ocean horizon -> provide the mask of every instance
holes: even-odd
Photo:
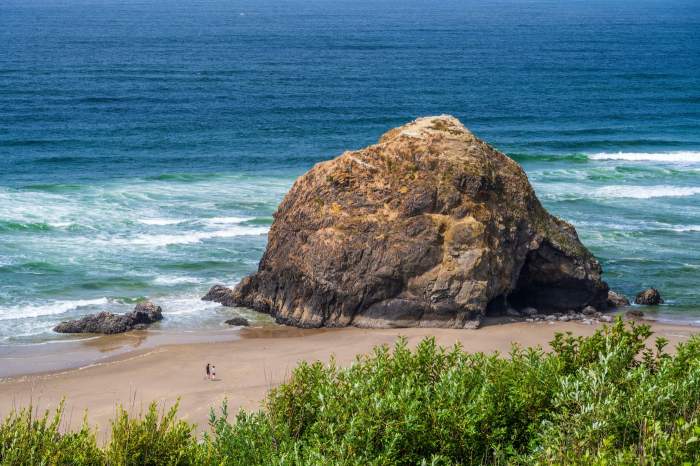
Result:
[[[154,328],[170,331],[226,329],[224,320],[236,315],[265,320],[253,311],[228,308],[200,299],[214,283],[232,285],[258,268],[276,208],[296,178],[317,163],[376,142],[383,132],[422,116],[450,114],[460,119],[474,134],[521,163],[545,208],[574,225],[583,243],[598,257],[611,288],[630,297],[647,286],[659,288],[666,302],[646,315],[661,321],[700,325],[700,3],[691,1],[506,1],[466,2],[378,1],[310,1],[108,1],[8,0],[0,4],[0,220],[0,348],[74,339],[51,332],[56,323],[99,311],[126,312],[145,297],[162,306],[166,318]]]

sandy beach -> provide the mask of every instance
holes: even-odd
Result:
[[[399,336],[405,336],[413,346],[426,336],[434,336],[440,345],[451,345],[460,342],[468,352],[507,352],[513,342],[526,346],[541,346],[545,348],[556,332],[570,331],[577,335],[591,335],[596,327],[572,322],[549,323],[514,323],[486,326],[477,330],[411,328],[401,329],[360,329],[356,328],[305,330],[283,327],[252,328],[242,330],[240,339],[222,342],[174,344],[151,347],[117,355],[109,361],[75,369],[5,378],[0,383],[0,415],[5,416],[14,408],[31,404],[40,409],[53,408],[65,397],[67,426],[74,427],[80,424],[86,409],[90,424],[99,428],[102,436],[114,414],[116,405],[121,404],[134,413],[138,413],[154,400],[169,406],[180,398],[180,413],[183,418],[198,425],[200,429],[206,429],[210,408],[219,406],[224,399],[228,399],[231,411],[259,409],[268,390],[284,381],[300,361],[327,361],[333,356],[340,365],[347,365],[359,354],[367,353],[376,345],[393,344]],[[651,323],[655,335],[667,337],[673,347],[700,330],[692,327]],[[203,375],[206,362],[216,365],[217,381],[207,381]],[[109,345],[111,339],[104,339],[102,344]]]

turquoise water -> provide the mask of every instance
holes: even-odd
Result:
[[[374,142],[384,131],[422,115],[453,113],[478,135],[522,163],[546,208],[575,224],[584,242],[601,259],[610,285],[629,295],[646,286],[657,286],[669,302],[652,313],[661,319],[700,322],[700,4],[695,1],[444,1],[439,3],[412,1],[181,1],[4,0],[0,5],[0,341],[10,345],[56,339],[49,329],[59,321],[103,309],[119,312],[129,310],[137,298],[150,297],[165,307],[166,318],[160,326],[167,329],[219,328],[224,317],[240,312],[198,300],[212,283],[234,283],[257,267],[275,208],[295,178],[319,161]]]

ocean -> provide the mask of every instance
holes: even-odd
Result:
[[[166,319],[155,328],[176,331],[221,329],[225,318],[240,314],[257,319],[251,311],[225,308],[199,299],[215,282],[231,285],[256,269],[276,207],[294,180],[316,163],[375,142],[383,132],[423,115],[453,114],[477,135],[522,164],[546,208],[574,224],[583,242],[601,259],[609,285],[629,296],[647,286],[659,287],[667,303],[647,314],[661,320],[700,323],[700,1],[599,0],[426,1],[404,0],[192,0],[3,0],[0,4],[0,345],[30,345],[72,338],[51,333],[57,322],[101,310],[124,312],[145,296],[163,306]]]

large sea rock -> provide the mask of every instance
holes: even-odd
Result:
[[[231,305],[246,306],[272,315],[281,323],[305,327],[335,326],[388,327],[477,327],[484,314],[503,312],[509,307],[522,308],[533,307],[542,312],[577,310],[590,306],[605,309],[609,286],[601,280],[601,266],[580,241],[573,226],[547,212],[539,202],[522,168],[513,160],[480,140],[452,116],[425,117],[385,133],[376,144],[318,164],[296,181],[276,212],[267,247],[256,273],[243,279],[233,291],[216,290]]]

